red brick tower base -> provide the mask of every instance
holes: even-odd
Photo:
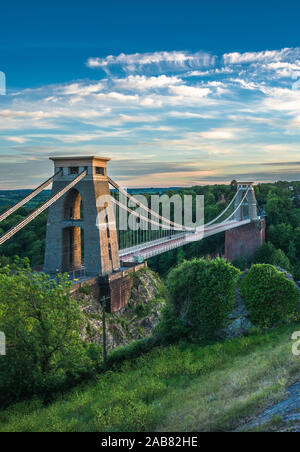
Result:
[[[225,257],[228,261],[232,261],[243,258],[247,258],[254,254],[262,245],[265,241],[265,229],[266,227],[264,219],[260,219],[234,229],[226,231],[225,242]]]

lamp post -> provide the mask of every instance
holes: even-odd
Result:
[[[101,300],[102,308],[102,315],[103,333],[103,355],[104,365],[106,365],[107,359],[106,339],[106,302],[108,297],[103,296]]]

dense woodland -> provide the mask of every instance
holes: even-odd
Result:
[[[268,263],[282,267],[292,272],[296,279],[300,281],[300,182],[278,182],[274,183],[257,185],[255,189],[260,210],[266,214],[267,226],[267,243],[251,261],[261,263]],[[12,239],[2,246],[0,250],[0,265],[3,265],[15,256],[28,257],[32,267],[40,266],[43,261],[47,215],[46,211]],[[186,246],[153,258],[149,261],[150,267],[164,277],[170,269],[185,259],[189,259],[193,257],[222,255],[224,250],[224,234],[219,234],[199,242],[194,242]],[[236,182],[234,181],[229,185],[197,186],[183,189],[177,188],[163,192],[170,196],[175,194],[186,195],[205,195],[205,221],[209,221],[220,213],[225,208],[224,198],[228,204],[236,192]],[[50,191],[44,191],[28,205],[20,209],[13,215],[1,223],[0,234],[8,230],[19,222],[39,204],[44,202],[50,195]],[[25,191],[6,191],[0,193],[0,211],[3,211],[21,199],[26,195]],[[235,262],[235,265],[242,269],[252,262]],[[153,194],[154,190],[150,189],[149,194]]]

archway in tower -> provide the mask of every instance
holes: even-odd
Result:
[[[64,204],[64,221],[68,221],[68,226],[62,229],[63,239],[63,249],[62,264],[63,272],[67,272],[82,269],[84,265],[84,239],[83,216],[83,210],[82,199],[79,191],[73,188],[67,194]]]

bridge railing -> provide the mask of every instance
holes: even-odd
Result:
[[[80,269],[76,269],[69,272],[68,273],[69,279],[73,281],[77,279],[78,279],[82,278],[86,276],[86,272],[85,267],[81,267]]]
[[[174,236],[165,237],[151,241],[147,242],[145,242],[141,244],[126,248],[120,250],[119,255],[120,253],[120,257],[125,256],[134,252],[149,248],[149,246],[153,246],[158,245],[163,243],[167,243],[176,239],[179,238],[185,237],[187,233],[183,232],[184,233],[179,233]]]
[[[143,260],[148,259],[157,255],[165,252],[170,251],[179,247],[185,242],[185,238],[186,234],[183,234],[178,240],[173,242],[174,243],[168,243],[152,251],[145,252],[140,254],[139,253],[135,253],[135,255],[131,258],[133,262],[134,261],[140,256],[141,256]],[[124,261],[126,261],[126,254],[123,258]],[[140,250],[138,251],[142,251],[144,250]]]

